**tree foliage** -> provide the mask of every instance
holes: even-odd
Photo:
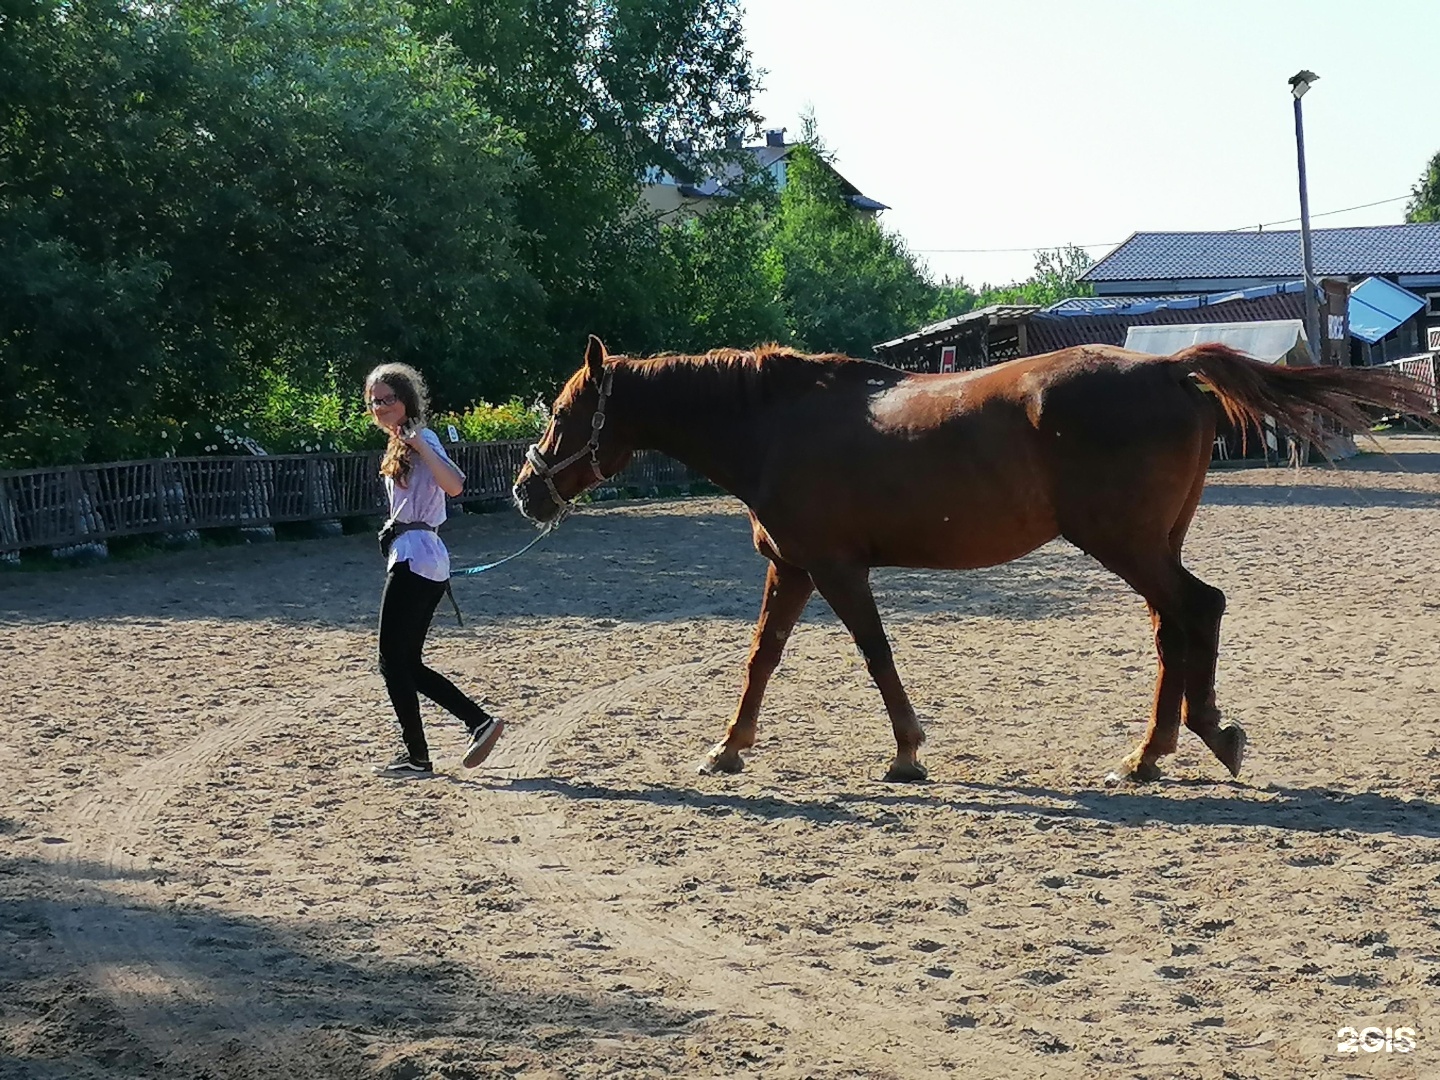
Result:
[[[1440,152],[1430,159],[1425,171],[1411,192],[1411,200],[1407,203],[1405,219],[1407,223],[1419,223],[1440,221]]]
[[[755,79],[743,40],[739,0],[419,0],[415,22],[426,34],[451,40],[473,67],[477,101],[521,130],[531,171],[516,193],[517,221],[526,237],[525,262],[548,299],[531,344],[537,355],[562,357],[552,375],[574,363],[570,349],[593,331],[631,351],[660,346],[667,330],[655,320],[657,232],[635,212],[639,177],[650,169],[693,175],[722,152],[728,137],[755,129],[758,119],[750,108]]]
[[[188,1],[160,9],[107,0],[22,0],[7,8],[0,107],[1,288],[5,296],[0,336],[7,371],[43,415],[21,418],[14,399],[0,405],[5,459],[51,458],[53,444],[84,439],[80,452],[92,458],[125,454],[180,411],[228,418],[245,412],[270,373],[350,389],[375,354],[417,360],[442,369],[439,385],[464,377],[463,357],[504,348],[525,308],[539,297],[514,249],[518,233],[508,201],[521,169],[517,135],[478,106],[453,52],[412,35],[395,7],[301,1],[279,7]],[[20,419],[45,432],[21,431]]]
[[[781,297],[781,281],[773,261],[767,258],[768,239],[772,226],[763,203],[753,200],[717,209],[704,216],[666,227],[662,234],[663,261],[670,275],[663,323],[672,329],[672,339],[665,347],[682,352],[701,352],[721,346],[742,347],[788,339],[786,316]]]
[[[1093,259],[1085,249],[1072,245],[1036,251],[1033,276],[1025,281],[1001,287],[984,286],[977,304],[982,307],[994,304],[1029,304],[1046,306],[1067,298],[1093,295],[1093,288],[1079,279],[1093,264]]]
[[[836,175],[814,144],[798,146],[787,158],[786,183],[780,195],[778,219],[768,253],[772,274],[779,280],[791,338],[801,347],[817,351],[836,351],[867,356],[872,345],[914,328],[931,313],[938,296],[899,237],[884,230],[874,218],[858,214],[845,201]]]
[[[359,378],[379,359],[409,360],[428,373],[438,413],[465,418],[466,431],[534,421],[515,403],[550,391],[576,364],[586,333],[599,333],[617,352],[697,351],[772,341],[867,356],[873,344],[983,301],[964,281],[933,282],[899,237],[848,204],[811,116],[778,191],[766,173],[743,169],[726,204],[690,220],[658,219],[642,209],[640,183],[658,170],[691,180],[735,164],[730,140],[755,132],[755,74],[743,39],[740,0],[294,0],[282,5],[223,0],[0,0],[0,356],[11,393],[0,396],[0,467],[231,449],[246,432],[277,450],[356,445],[374,434],[359,406]],[[1044,252],[1035,279],[1018,288],[1035,303],[1074,288],[1083,252]]]

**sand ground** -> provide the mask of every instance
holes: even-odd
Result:
[[[428,658],[511,721],[490,763],[463,771],[460,725],[427,711],[439,777],[386,783],[368,773],[395,738],[371,652],[381,569],[369,536],[192,551],[64,572],[0,574],[0,651],[8,706],[0,715],[0,1076],[25,1080],[560,1077],[1437,1077],[1440,1062],[1440,438],[1408,435],[1338,468],[1216,470],[1189,538],[1187,564],[1229,595],[1218,686],[1222,708],[1250,731],[1250,755],[1237,783],[1187,733],[1161,784],[1107,789],[1102,778],[1140,737],[1155,666],[1144,604],[1086,556],[1058,542],[1008,566],[965,574],[878,570],[873,579],[905,681],[927,730],[931,784],[898,787],[878,781],[894,748],[880,700],[841,625],[814,599],[770,690],[756,747],[739,777],[701,777],[693,769],[733,712],[764,572],[740,504],[725,498],[591,506],[520,561],[456,584],[466,626],[441,607]],[[530,527],[508,513],[463,517],[446,528],[458,564],[486,561],[519,546]],[[1392,1028],[1390,1049],[1342,1053],[1345,1028]]]

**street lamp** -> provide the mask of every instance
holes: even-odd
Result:
[[[1299,184],[1300,212],[1304,282],[1307,343],[1311,364],[1320,364],[1320,331],[1313,266],[1308,207],[1301,99],[1318,77],[1313,72],[1302,70],[1288,80],[1293,96]]]

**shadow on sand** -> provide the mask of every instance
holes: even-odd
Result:
[[[979,783],[932,783],[913,790],[885,785],[882,791],[858,793],[846,792],[816,800],[726,794],[692,788],[655,786],[620,788],[548,778],[528,778],[490,785],[495,789],[548,794],[571,800],[627,801],[658,806],[687,806],[712,815],[734,814],[766,820],[800,819],[822,824],[883,824],[886,810],[906,806],[942,807],[972,815],[1013,815],[1054,820],[1085,820],[1140,827],[1153,822],[1197,826],[1260,827],[1301,832],[1351,831],[1440,838],[1440,804],[1368,792],[1350,793],[1324,788],[1251,788],[1241,783],[1216,784],[1163,781],[1152,788],[1084,789],[1065,790]],[[1169,796],[1166,785],[1222,788],[1226,794]]]
[[[373,944],[374,928],[329,922],[314,915],[288,920],[143,904],[102,893],[109,871],[97,866],[85,896],[60,898],[69,883],[51,881],[48,864],[5,860],[0,872],[27,886],[0,898],[0,923],[11,935],[0,969],[0,1002],[15,1039],[0,1040],[0,1076],[17,1078],[73,1076],[199,1078],[318,1075],[294,1070],[322,1067],[324,1076],[375,1076],[378,1052],[390,1059],[385,1076],[476,1078],[525,1071],[556,1055],[583,1057],[595,1038],[665,1035],[693,1025],[702,1015],[630,992],[536,992],[526,987],[525,958],[501,956],[514,972],[415,955],[390,956]],[[82,947],[67,958],[79,968],[110,972],[108,996],[56,969],[53,951],[67,940],[82,933]]]

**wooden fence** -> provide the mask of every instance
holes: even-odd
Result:
[[[211,528],[268,529],[279,523],[318,521],[385,514],[387,504],[378,472],[380,451],[355,453],[179,458],[68,467],[0,471],[0,554],[31,548],[62,548],[145,534],[180,535]],[[508,502],[528,441],[448,444],[447,451],[466,475],[464,491],[449,504]],[[672,488],[686,488],[703,479],[678,462],[656,452],[640,451],[623,470],[599,489],[600,494],[655,494]]]

